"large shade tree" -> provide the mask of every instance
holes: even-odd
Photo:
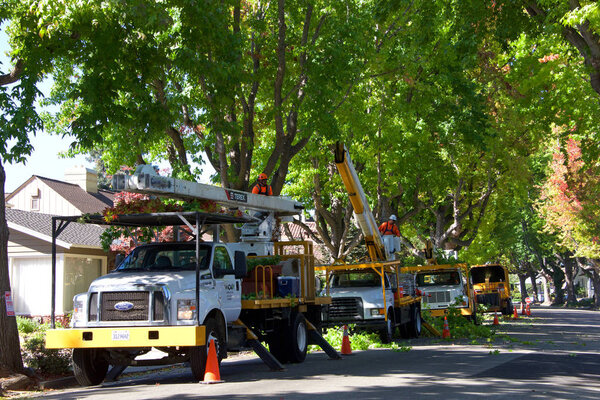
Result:
[[[38,98],[39,92],[36,85],[40,80],[50,58],[50,51],[41,48],[39,58],[34,62],[25,55],[14,53],[10,63],[0,66],[0,139],[2,143],[0,150],[0,198],[5,199],[5,185],[6,175],[4,167],[5,163],[23,163],[32,150],[28,135],[36,132],[42,125],[35,108],[35,103]],[[0,209],[0,294],[0,328],[3,332],[0,336],[0,374],[7,372],[21,372],[23,368],[15,315],[9,317],[5,294],[11,292],[9,275],[7,246],[9,237],[9,231],[6,219],[5,204],[3,200]],[[19,2],[3,1],[0,5],[0,29],[6,29],[7,21],[24,10],[23,6]]]

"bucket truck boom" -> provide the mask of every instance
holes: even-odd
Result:
[[[391,235],[392,243],[384,242],[379,232],[377,224],[368,203],[363,189],[345,145],[337,141],[335,149],[335,162],[349,196],[354,212],[356,220],[364,236],[369,255],[371,261],[385,261],[394,259],[393,253],[399,249],[399,241]]]

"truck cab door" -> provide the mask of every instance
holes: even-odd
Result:
[[[217,246],[214,250],[213,262],[212,266],[216,284],[216,289],[220,306],[225,316],[227,322],[235,321],[239,317],[241,310],[241,285],[240,280],[236,279],[234,267],[228,249],[223,246]]]

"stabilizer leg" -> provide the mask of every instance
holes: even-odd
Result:
[[[238,319],[233,323],[236,325],[243,326],[246,330],[246,342],[271,370],[276,371],[281,371],[285,369],[281,363],[264,347],[258,339],[258,336],[252,332],[252,330],[245,325],[242,321]]]
[[[335,360],[342,359],[341,355],[328,343],[318,331],[314,325],[307,320],[306,320],[308,328],[308,332],[310,337],[314,343],[322,348],[322,349],[330,358]]]

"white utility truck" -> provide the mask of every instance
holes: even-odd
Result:
[[[397,326],[403,338],[418,337],[421,331],[420,297],[415,293],[414,274],[400,274],[400,261],[396,261],[394,253],[400,250],[399,238],[390,235],[381,237],[378,226],[367,202],[365,194],[347,150],[343,144],[337,142],[335,152],[335,162],[351,201],[355,219],[364,236],[371,262],[356,264],[336,264],[316,268],[326,272],[327,286],[323,293],[332,299],[331,304],[323,308],[323,326],[336,326],[346,324],[355,324],[359,328],[378,331],[382,341],[388,344],[392,339]]]
[[[402,271],[416,273],[416,277],[417,289],[421,292],[423,303],[434,317],[442,316],[448,313],[449,307],[454,307],[464,316],[475,323],[477,323],[476,309],[473,287],[469,273],[468,265],[460,263],[458,264],[439,265],[435,264],[420,266],[405,267]]]
[[[150,243],[136,247],[112,272],[93,281],[87,292],[75,295],[71,328],[54,329],[55,279],[52,284],[52,329],[47,332],[46,348],[72,348],[74,375],[81,385],[97,385],[107,378],[114,380],[127,366],[160,365],[189,362],[195,379],[203,380],[209,341],[214,339],[219,361],[227,356],[227,352],[252,348],[274,370],[282,369],[281,362],[304,362],[308,344],[314,343],[322,347],[331,358],[341,358],[319,333],[321,306],[330,303],[331,298],[316,296],[312,244],[305,242],[271,242],[274,218],[284,220],[300,212],[301,206],[293,200],[275,196],[262,196],[158,176],[153,169],[139,168],[133,176],[118,176],[112,181],[115,189],[183,199],[207,199],[232,207],[257,211],[254,217],[244,213],[240,216],[198,212],[178,212],[147,214],[116,215],[109,223],[100,215],[53,218],[53,279],[56,272],[55,249],[56,239],[68,224],[76,221],[113,226],[150,227],[181,226],[192,233],[194,241]],[[242,281],[247,275],[246,256],[277,256],[282,260],[292,260],[300,285],[296,296],[278,297],[266,292],[254,299],[242,299]],[[218,235],[221,224],[243,224],[241,243],[222,243]],[[262,266],[255,269],[255,279],[274,287],[272,267]],[[153,347],[166,354],[160,359],[143,359]],[[201,241],[202,235],[212,230],[212,241]],[[268,343],[270,352],[260,344],[261,340]]]

